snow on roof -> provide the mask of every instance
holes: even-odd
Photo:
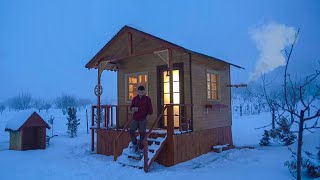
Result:
[[[17,131],[28,119],[35,111],[21,111],[19,112],[18,112],[10,119],[8,121],[5,128],[5,131]]]

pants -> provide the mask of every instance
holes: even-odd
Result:
[[[135,132],[137,129],[140,135],[139,145],[138,143],[138,145],[141,150],[143,147],[142,140],[144,139],[146,132],[146,124],[147,120],[146,119],[141,121],[132,120],[130,126],[128,127],[130,127],[129,131],[132,143],[135,145],[137,144],[137,139],[135,135]]]

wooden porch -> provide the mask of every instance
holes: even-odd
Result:
[[[142,141],[144,145],[144,170],[147,172],[153,161],[157,160],[161,164],[168,166],[174,165],[173,159],[174,153],[174,135],[188,133],[192,132],[192,120],[187,116],[192,106],[191,104],[166,104],[156,120],[149,119],[148,121],[153,121],[152,127],[148,128],[145,138]],[[92,135],[91,144],[91,150],[95,152],[95,146],[97,154],[113,155],[116,162],[118,156],[122,154],[123,150],[127,147],[130,142],[130,136],[128,130],[129,125],[132,120],[129,109],[131,105],[99,105],[101,106],[93,105],[91,113],[92,122],[91,131]],[[164,119],[164,112],[168,112],[167,117],[173,119],[175,116],[179,118],[179,127],[174,129],[172,124],[171,132],[168,130],[169,122],[167,128],[159,128],[160,121]],[[149,145],[152,144],[151,139],[156,139],[160,137],[165,139],[158,151],[154,153],[152,159],[148,158],[148,154],[153,150],[148,149]],[[119,116],[120,118],[120,109],[125,110],[126,114],[125,118],[126,122],[125,126],[121,126]],[[174,107],[179,107],[179,114],[171,114],[169,110],[171,107],[172,111]],[[95,132],[97,136],[96,146],[95,144]]]

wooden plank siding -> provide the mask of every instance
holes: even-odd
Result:
[[[230,84],[230,65],[215,61],[211,59],[207,59],[200,56],[192,55],[192,68],[193,98],[193,105],[194,103],[193,112],[193,119],[194,131],[209,129],[220,127],[230,126],[232,125],[231,106],[230,88],[226,87],[227,84]],[[207,70],[211,70],[215,71],[219,73],[219,84],[218,88],[219,100],[207,100]],[[227,109],[216,110],[208,109],[208,112],[205,106],[207,104],[223,104],[228,105]]]
[[[120,131],[111,130],[101,129],[97,129],[97,154],[109,155],[108,156],[115,154],[114,153],[114,141],[116,138],[120,133]],[[122,151],[117,154],[121,154],[123,149],[127,147],[130,141],[130,136],[128,132],[124,132],[124,133],[120,138],[118,142],[119,146],[119,152],[120,150]]]
[[[156,119],[158,115],[157,110],[158,112],[158,101],[160,101],[158,98],[158,88],[157,66],[167,65],[155,54],[149,54],[141,56],[129,58],[121,61],[119,61],[118,82],[118,104],[126,104],[130,105],[132,101],[126,101],[126,74],[145,72],[148,74],[148,95],[151,99],[154,112],[152,116],[148,116],[148,123],[147,127],[149,128]],[[182,54],[174,51],[173,63],[183,63],[184,71],[183,69],[184,75],[184,82],[181,84],[184,84],[184,101],[186,104],[191,103],[190,92],[190,75],[189,71],[190,71],[188,58],[187,54]],[[120,127],[124,126],[126,122],[125,113],[125,109],[120,109]],[[130,112],[129,118],[132,118],[132,113]],[[191,117],[191,113],[189,112],[188,117]],[[190,107],[189,111],[191,111]]]
[[[177,164],[194,158],[201,155],[209,152],[212,150],[212,146],[220,144],[228,144],[232,145],[233,144],[232,139],[231,127],[227,127],[221,127],[217,128],[198,131],[189,133],[181,134],[174,135],[174,164]]]

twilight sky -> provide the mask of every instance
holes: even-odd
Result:
[[[247,70],[239,70],[233,67],[232,78],[235,84],[247,82],[257,69],[265,65],[258,62],[269,56],[268,52],[273,53],[277,51],[269,47],[279,46],[278,38],[284,33],[300,28],[300,34],[292,59],[291,71],[305,74],[314,69],[320,57],[319,49],[320,45],[320,1],[314,0],[261,0],[257,1],[205,0],[163,0],[159,2],[144,0],[135,1],[131,0],[124,1],[94,0],[90,1],[84,0],[13,0],[0,2],[0,101],[23,92],[29,92],[35,97],[47,98],[51,99],[63,93],[94,99],[93,89],[97,81],[97,70],[87,70],[84,66],[125,24],[180,45],[189,49],[213,56],[244,67]],[[105,90],[103,96],[107,99],[113,99],[116,94],[116,73],[104,71],[102,82]],[[279,32],[278,29],[287,30]],[[283,46],[287,45],[283,40]]]

